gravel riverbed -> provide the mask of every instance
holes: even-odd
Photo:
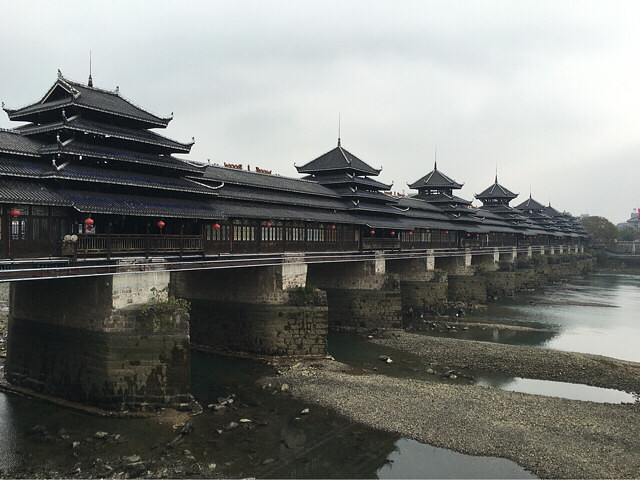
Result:
[[[539,476],[549,478],[640,478],[640,404],[602,404],[504,391],[479,386],[455,385],[377,375],[355,375],[346,365],[330,360],[280,367],[280,377],[265,380],[284,395],[292,395],[307,402],[331,408],[348,418],[375,428],[399,434],[429,444],[469,454],[501,457],[512,460]]]
[[[569,352],[533,347],[502,344],[486,342],[427,336],[402,332],[387,332],[370,340],[374,343],[410,353],[430,362],[454,368],[469,368],[499,373],[517,377],[585,384],[598,387],[622,390],[633,393],[640,393],[640,364],[608,357],[581,353]]]

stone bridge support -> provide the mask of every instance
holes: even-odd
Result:
[[[467,249],[456,256],[442,257],[437,257],[435,260],[435,267],[437,270],[441,270],[451,275],[473,275],[472,260],[473,257],[470,249]]]
[[[416,258],[393,260],[386,260],[386,268],[387,272],[397,275],[400,281],[402,306],[404,314],[411,313],[443,312],[446,306],[448,285],[446,272],[435,271],[435,256],[429,256],[424,258]]]
[[[97,277],[13,282],[10,288],[9,327],[6,376],[9,382],[46,394],[110,409],[136,409],[145,405],[175,407],[190,400],[189,389],[190,364],[189,351],[189,320],[187,312],[178,310],[166,316],[140,316],[139,308],[156,295],[166,295],[166,291],[154,294],[152,287],[161,290],[168,285],[169,273],[149,272],[144,274],[127,274]]]
[[[519,252],[518,251],[518,256],[522,258],[532,258],[533,254],[533,247],[531,246],[527,246],[526,249]]]
[[[499,261],[501,262],[510,263],[514,263],[517,257],[517,251],[516,247],[512,247],[512,249],[511,250],[503,251],[499,253]]]
[[[246,353],[257,355],[279,356],[283,355],[304,356],[326,356],[328,320],[325,292],[307,288],[307,265],[303,263],[287,263],[277,266],[251,267],[230,269],[171,272],[170,292],[177,297],[184,298],[191,302],[191,342],[194,347],[235,354]]]
[[[374,260],[358,262],[338,263],[308,264],[308,283],[325,291],[327,295],[329,327],[335,330],[366,330],[378,328],[402,328],[402,310],[400,284],[398,275],[387,273],[384,259],[381,257]]]
[[[549,254],[551,255],[555,255],[556,249],[557,248],[553,245],[550,245],[549,248]]]
[[[474,253],[472,256],[471,265],[476,268],[473,270],[482,270],[491,271],[499,269],[498,264],[500,257],[499,250],[495,247],[492,252]]]

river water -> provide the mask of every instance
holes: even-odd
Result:
[[[497,458],[475,457],[428,445],[353,423],[329,411],[256,386],[257,379],[275,372],[266,364],[243,359],[232,359],[194,352],[192,356],[192,393],[203,406],[233,395],[233,404],[215,413],[206,407],[203,414],[191,418],[193,431],[183,437],[177,436],[171,425],[153,419],[114,419],[93,417],[40,402],[0,393],[0,467],[2,476],[63,476],[86,477],[118,473],[122,468],[122,456],[138,455],[153,475],[181,477],[344,478],[528,478],[533,476],[511,461]],[[543,332],[515,332],[488,327],[444,335],[601,354],[640,362],[640,354],[632,347],[640,342],[640,276],[596,275],[542,291],[491,304],[486,310],[469,315],[466,320],[544,328]],[[329,338],[329,350],[337,359],[362,370],[426,380],[482,384],[534,393],[569,396],[562,385],[555,387],[525,379],[499,379],[492,377],[445,379],[425,373],[425,365],[410,355],[394,351],[392,364],[381,362],[377,357],[385,352],[360,337],[332,333]],[[582,392],[575,393],[578,398],[596,401],[629,401],[625,398],[596,397],[603,392]],[[104,440],[93,437],[99,430],[110,435]],[[300,414],[306,408],[310,409],[309,415]],[[240,423],[240,419],[251,419],[249,423]]]

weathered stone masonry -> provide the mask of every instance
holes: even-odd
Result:
[[[178,312],[163,323],[162,331],[154,331],[151,326],[141,324],[137,317],[138,307],[150,299],[152,287],[160,288],[167,283],[168,274],[152,272],[142,275],[128,275],[22,282],[12,282],[10,292],[9,337],[6,367],[6,378],[12,383],[44,393],[110,409],[124,409],[139,408],[142,404],[173,406],[189,401],[189,318],[187,312]]]
[[[191,301],[191,341],[194,346],[230,353],[247,353],[261,355],[285,355],[318,356],[326,355],[326,337],[328,326],[326,293],[306,287],[307,264],[285,264],[279,266],[207,271],[176,272],[171,274],[171,293]]]

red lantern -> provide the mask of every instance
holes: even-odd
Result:
[[[156,224],[159,229],[162,230],[165,225],[165,222],[161,220],[159,220]]]
[[[84,220],[84,224],[88,227],[93,225],[94,224],[94,220],[90,217],[89,217]]]
[[[21,215],[21,212],[17,209],[15,208],[10,211],[10,213],[11,217],[15,218]]]
[[[468,233],[465,235],[468,237],[470,237],[470,234]]]
[[[395,231],[391,231],[391,236],[395,236]]]
[[[413,235],[413,233],[414,232],[410,231],[408,233],[409,236]]]
[[[213,227],[215,230],[219,230],[220,229],[220,225],[217,223],[213,225]]]
[[[444,233],[447,234],[449,233],[448,230],[445,230]]]
[[[410,314],[411,313],[413,312],[413,308],[411,306],[409,309]]]
[[[425,232],[428,233],[431,231],[428,229],[426,229]]]
[[[272,226],[271,222],[266,222],[265,225],[268,229],[270,227]]]
[[[375,233],[375,230],[371,230],[369,233],[372,235],[376,234]]]
[[[330,228],[331,230],[335,230],[336,228],[336,226],[335,225],[331,225]]]

